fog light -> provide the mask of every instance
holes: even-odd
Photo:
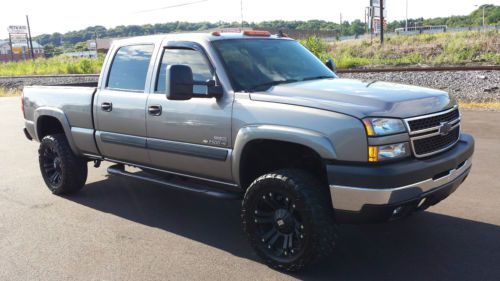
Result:
[[[398,207],[393,210],[393,211],[392,215],[395,216],[401,213],[403,209],[403,207],[401,206]]]
[[[417,207],[418,208],[419,208],[426,202],[427,198],[423,198],[423,200],[422,198]]]
[[[368,146],[368,162],[375,162],[394,159],[406,157],[410,155],[409,143],[405,142],[401,143],[387,145],[375,146]]]

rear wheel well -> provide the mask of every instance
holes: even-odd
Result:
[[[294,143],[284,141],[268,140],[254,140],[247,144],[242,152],[239,169],[240,173],[240,184],[245,190],[257,178],[262,175],[268,173],[281,169],[291,168],[305,170],[317,178],[321,183],[327,183],[326,171],[326,167],[321,157],[312,149],[306,146]]]
[[[61,123],[57,118],[50,116],[40,116],[37,122],[37,134],[40,141],[46,136],[49,135],[59,134],[63,134],[65,133],[63,127]]]

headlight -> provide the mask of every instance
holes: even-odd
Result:
[[[403,143],[377,146],[369,146],[368,148],[369,162],[377,162],[387,160],[391,160],[406,157],[410,155],[410,150],[408,141]]]
[[[402,121],[398,119],[380,118],[367,118],[362,120],[365,126],[368,136],[380,136],[393,134],[405,132],[406,129]]]

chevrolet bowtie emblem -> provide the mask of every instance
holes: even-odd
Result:
[[[447,135],[451,130],[452,126],[450,123],[450,122],[441,122],[440,125],[439,130],[439,134],[445,136],[443,135]]]

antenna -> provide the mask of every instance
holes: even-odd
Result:
[[[204,2],[206,2],[209,0],[199,0],[197,1],[187,2],[179,4],[172,5],[158,8],[145,10],[138,11],[135,13],[142,13],[153,12],[155,11],[167,9],[180,7],[189,5],[196,4]]]
[[[243,0],[240,0],[240,5],[241,21],[241,28],[243,28],[243,21],[244,23],[243,16]]]

